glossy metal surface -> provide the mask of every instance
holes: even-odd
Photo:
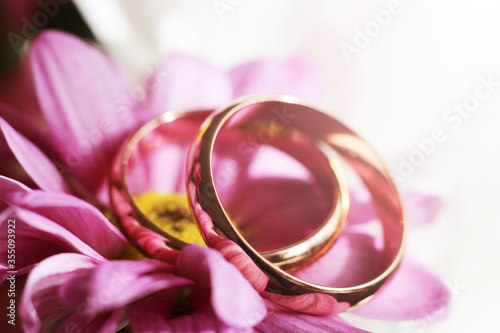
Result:
[[[168,144],[169,140],[183,140],[188,143],[194,138],[203,122],[210,114],[212,110],[202,110],[179,114],[170,112],[162,115],[144,125],[122,147],[116,158],[112,171],[110,189],[110,195],[113,211],[124,232],[131,242],[147,256],[169,261],[174,260],[176,255],[172,251],[182,250],[186,243],[163,230],[152,221],[136,206],[129,189],[127,179],[127,168],[133,155],[135,150],[143,151],[153,149],[142,142],[154,133],[160,132],[164,144]],[[329,161],[325,159],[325,164],[329,164],[332,171],[325,180],[332,183],[334,201],[327,217],[315,233],[301,241],[283,248],[259,253],[269,262],[284,269],[293,268],[312,260],[326,252],[336,241],[342,230],[348,210],[349,200],[347,189],[340,169],[333,160]],[[275,146],[300,161],[314,173],[318,167],[307,160],[301,161],[299,154],[287,145],[279,145],[283,141],[276,140]],[[242,131],[229,139],[238,140],[247,132]]]
[[[220,238],[226,238],[237,244],[246,254],[269,278],[266,291],[278,297],[291,296],[291,300],[296,301],[298,295],[305,296],[312,295],[328,304],[328,299],[319,296],[331,296],[329,305],[333,306],[339,302],[347,302],[352,307],[360,304],[376,292],[397,268],[402,258],[404,238],[404,224],[403,213],[398,193],[385,166],[370,146],[351,130],[332,117],[295,97],[289,96],[265,96],[241,99],[214,113],[206,120],[196,141],[192,144],[188,160],[187,191],[193,213],[208,245],[215,247]],[[382,257],[378,276],[364,284],[351,287],[338,288],[310,283],[297,278],[274,265],[251,246],[231,223],[214,187],[212,164],[212,153],[216,139],[225,124],[230,123],[234,126],[247,122],[269,120],[271,116],[280,118],[293,137],[294,130],[307,135],[312,141],[325,143],[339,153],[344,160],[348,162],[358,174],[370,192],[383,229],[384,246],[381,251]],[[303,297],[305,301],[312,298]]]

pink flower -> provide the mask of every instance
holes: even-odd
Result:
[[[64,193],[48,192],[40,190],[32,190],[20,183],[0,175],[0,206],[3,230],[0,236],[0,241],[3,245],[7,244],[8,235],[6,223],[10,219],[15,220],[16,242],[15,269],[19,274],[26,273],[40,261],[54,254],[65,252],[72,252],[84,254],[97,260],[117,257],[123,249],[126,243],[124,236],[102,214],[98,209],[84,201],[73,196]],[[7,259],[7,246],[3,246],[0,250],[1,281],[5,281],[6,271],[14,269],[9,269]]]
[[[190,245],[181,251],[178,261],[175,266],[157,260],[119,261],[101,261],[78,254],[61,254],[50,257],[39,264],[30,275],[24,290],[22,313],[24,327],[27,332],[80,329],[86,331],[114,332],[128,324],[134,332],[168,331],[191,332],[195,331],[216,332],[249,328],[260,322],[266,314],[265,305],[257,293],[240,274],[235,267],[230,264],[215,250],[205,249],[195,245]]]
[[[39,104],[49,132],[49,141],[26,126],[23,117],[10,117],[9,123],[25,137],[29,137],[32,142],[49,142],[48,147],[37,147],[23,141],[20,146],[8,138],[10,131],[4,135],[10,148],[23,167],[37,185],[46,190],[75,193],[89,200],[96,197],[100,203],[108,203],[107,179],[114,154],[125,138],[147,120],[169,110],[186,110],[196,108],[216,108],[238,96],[251,92],[259,91],[257,87],[264,81],[267,91],[304,95],[312,88],[306,84],[312,80],[310,66],[303,60],[295,59],[285,62],[259,61],[235,68],[225,73],[196,58],[178,55],[169,56],[158,68],[155,74],[148,78],[146,87],[132,87],[124,75],[109,58],[96,49],[79,40],[64,33],[48,31],[36,38],[30,49],[30,63]],[[0,108],[0,116],[5,119],[8,113],[4,108]],[[253,73],[253,81],[245,79],[247,73]],[[140,100],[141,95],[147,95],[147,100]],[[23,149],[29,149],[30,154],[23,154]],[[60,170],[66,177],[58,176]],[[299,77],[305,80],[297,82]]]
[[[196,328],[217,331],[223,329],[251,327],[260,322],[267,312],[262,299],[237,269],[226,261],[217,251],[202,248],[194,245],[186,247],[180,254],[175,265],[153,260],[120,260],[108,261],[106,257],[112,259],[119,255],[125,243],[125,239],[113,225],[93,206],[70,195],[31,189],[13,180],[0,176],[0,208],[4,229],[8,220],[15,220],[16,235],[16,254],[14,268],[7,259],[7,232],[1,232],[2,256],[0,262],[2,282],[9,275],[8,271],[17,270],[16,278],[32,269],[23,291],[21,313],[25,330],[29,332],[51,331],[55,329],[84,329],[94,331],[112,332],[128,324],[136,331],[147,331],[151,328],[177,328],[190,332]],[[238,296],[233,295],[238,289]]]
[[[107,203],[108,174],[114,153],[125,138],[147,120],[168,110],[183,110],[195,108],[217,108],[237,96],[256,92],[293,94],[313,99],[317,89],[315,72],[305,60],[295,59],[285,62],[257,61],[223,72],[196,58],[178,55],[168,57],[148,80],[146,86],[132,88],[121,71],[102,53],[77,39],[58,32],[46,32],[36,39],[31,48],[30,59],[38,100],[50,134],[50,139],[26,118],[0,107],[0,127],[7,147],[42,191],[31,191],[19,184],[7,181],[5,187],[17,189],[5,199],[4,211],[43,216],[34,220],[19,215],[19,219],[26,227],[22,234],[40,234],[40,244],[57,240],[61,245],[58,250],[52,243],[49,253],[28,253],[42,246],[26,247],[26,271],[43,258],[56,253],[65,252],[42,261],[30,274],[23,297],[23,314],[27,327],[35,330],[65,313],[78,325],[87,319],[78,314],[79,306],[86,307],[95,314],[86,324],[93,330],[114,331],[129,319],[134,331],[166,329],[167,325],[186,331],[207,328],[215,329],[255,326],[263,317],[262,299],[254,295],[241,274],[214,252],[191,246],[181,253],[175,265],[154,261],[107,261],[102,251],[118,251],[119,245],[92,239],[93,234],[76,223],[73,214],[89,214],[119,244],[123,241],[96,210],[66,193],[74,193],[91,202]],[[254,157],[256,162],[241,161],[244,170],[256,174],[270,186],[271,195],[264,195],[253,177],[248,177],[246,193],[231,190],[236,187],[226,186],[225,202],[251,231],[253,220],[265,224],[276,220],[278,229],[286,223],[320,220],[328,207],[324,187],[307,179],[277,179],[276,170],[262,170],[258,152]],[[305,278],[328,284],[354,284],[370,276],[377,254],[376,238],[367,231],[373,216],[361,193],[353,192],[354,203],[349,226],[332,251],[301,274]],[[447,306],[447,291],[440,281],[412,260],[404,263],[392,280],[369,304],[356,311],[361,314],[387,320],[403,320],[424,317]],[[267,301],[268,315],[254,329],[262,331],[359,331],[334,315],[314,316],[288,311]],[[131,280],[139,283],[152,282],[151,289],[139,290],[130,282],[131,289],[115,300],[88,303],[100,293],[113,288],[102,277],[117,268],[131,271]],[[221,242],[220,252],[238,267],[258,292],[262,292],[264,284],[257,271],[246,265],[236,248]],[[406,207],[409,212],[418,212],[420,220],[432,220],[440,201],[432,197],[413,196],[413,204]],[[168,312],[176,307],[171,298],[189,285],[191,305],[197,309],[188,316],[169,317]],[[308,212],[289,210],[286,205],[297,188],[312,192],[305,205],[317,205]],[[256,240],[256,247],[276,246],[277,241],[289,241],[299,234],[293,232],[280,239],[271,232]],[[59,217],[45,216],[37,210],[53,203],[52,197],[67,203]],[[166,177],[182,185],[184,168],[172,163]],[[58,231],[50,232],[37,225],[31,230],[37,220],[50,221]],[[148,165],[147,183],[152,184],[159,165]],[[255,214],[254,207],[244,204],[252,200],[262,207],[261,214]],[[246,308],[240,302],[247,296],[256,301]],[[242,297],[231,298],[235,290],[245,290]],[[426,305],[437,300],[442,302],[438,309]],[[327,313],[342,312],[342,307],[332,307]],[[22,198],[29,196],[35,198],[29,206]],[[69,261],[74,265],[66,268],[58,263]],[[193,318],[198,327],[187,326]],[[219,272],[230,272],[224,280]],[[231,313],[232,301],[239,305]],[[299,310],[300,304],[286,306]],[[219,161],[225,162],[223,149]],[[304,224],[301,233],[311,227]],[[57,292],[52,299],[49,291]],[[57,306],[49,310],[48,303]]]

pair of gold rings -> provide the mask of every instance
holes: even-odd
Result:
[[[357,306],[370,298],[396,270],[401,260],[404,240],[404,218],[399,196],[387,170],[381,160],[369,145],[351,130],[331,116],[293,96],[257,96],[244,98],[218,110],[202,110],[183,113],[166,113],[143,126],[124,144],[116,159],[111,176],[110,195],[113,209],[124,232],[133,244],[147,256],[172,262],[186,243],[165,231],[143,213],[135,203],[128,185],[127,168],[142,156],[138,152],[146,153],[159,147],[180,141],[191,142],[187,156],[186,191],[191,214],[207,246],[216,248],[221,239],[233,242],[268,278],[265,290],[270,299],[286,299],[295,300],[312,296],[320,304],[345,304],[349,307]],[[243,144],[246,137],[259,130],[265,143],[295,158],[323,183],[327,184],[324,196],[332,203],[324,220],[316,231],[296,243],[277,249],[258,252],[242,234],[225,209],[218,190],[219,186],[213,167],[213,153],[217,146],[229,142],[233,142],[233,154],[244,154]],[[382,228],[383,243],[375,277],[362,284],[348,287],[331,287],[305,281],[295,276],[294,272],[316,260],[328,251],[335,251],[334,244],[342,232],[349,209],[349,196],[339,157],[353,169],[369,191]],[[310,153],[322,158],[312,159]]]

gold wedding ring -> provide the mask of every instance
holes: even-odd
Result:
[[[143,125],[120,149],[112,169],[110,187],[110,198],[114,214],[127,238],[142,252],[147,256],[166,261],[175,261],[178,251],[186,245],[184,241],[170,234],[158,226],[142,212],[136,204],[129,189],[127,177],[127,169],[132,159],[136,159],[134,152],[139,150],[143,153],[157,148],[162,145],[180,141],[190,143],[195,137],[204,121],[213,110],[201,110],[183,113],[168,112]],[[347,189],[340,168],[334,160],[329,160],[319,153],[324,160],[324,164],[328,166],[329,175],[324,175],[323,182],[329,182],[332,186],[332,198],[331,208],[326,219],[317,230],[308,237],[296,243],[279,249],[262,252],[259,256],[276,267],[280,267],[285,270],[292,269],[313,261],[330,249],[341,233],[348,210],[349,200]],[[306,159],[300,160],[299,154],[288,141],[276,139],[269,143],[300,161],[314,175],[321,173],[317,165]],[[238,140],[255,130],[255,127],[232,132],[230,140]],[[225,216],[227,224],[232,225],[229,217]]]
[[[268,278],[266,292],[280,296],[318,295],[331,297],[336,302],[345,302],[352,306],[358,305],[375,293],[397,268],[402,258],[404,238],[404,224],[403,213],[398,193],[384,164],[370,146],[351,130],[334,118],[301,100],[291,96],[262,96],[241,99],[211,114],[205,121],[191,146],[188,158],[187,183],[187,193],[191,210],[208,246],[216,248],[216,242],[222,238],[228,239],[237,244]],[[360,285],[338,288],[311,283],[300,279],[281,269],[270,260],[277,257],[263,255],[254,249],[233,224],[222,204],[217,192],[212,165],[212,152],[219,136],[230,129],[243,129],[254,123],[268,123],[278,116],[282,121],[278,136],[290,140],[297,136],[308,136],[313,148],[325,145],[334,149],[356,172],[364,183],[370,193],[383,230],[383,246],[375,278]],[[325,245],[325,239],[331,236],[331,232],[322,227],[315,235],[320,239],[319,246]],[[294,254],[287,253],[289,249],[281,256],[293,259]],[[293,268],[298,268],[305,262],[298,260]],[[312,252],[319,250],[311,248]],[[330,250],[335,251],[335,246]]]

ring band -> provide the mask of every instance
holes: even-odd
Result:
[[[170,262],[177,258],[177,251],[182,249],[186,245],[184,241],[166,232],[152,221],[139,209],[134,200],[129,189],[127,179],[127,167],[136,148],[143,153],[154,148],[147,144],[142,147],[141,142],[155,131],[159,132],[164,138],[166,142],[181,139],[188,143],[192,141],[201,125],[213,110],[201,110],[179,114],[168,112],[154,119],[143,126],[123,145],[114,162],[111,175],[110,190],[111,206],[116,217],[125,234],[133,244],[147,256]],[[278,249],[261,252],[262,256],[275,265],[287,270],[300,266],[315,259],[326,252],[338,238],[343,228],[348,209],[349,201],[347,189],[339,166],[325,158],[325,164],[329,166],[329,178],[324,179],[333,185],[333,203],[327,217],[320,227],[310,236],[294,244]],[[282,150],[294,157],[295,150],[285,151],[278,140],[274,145],[278,149]],[[314,169],[319,167],[306,160],[302,162],[308,168]],[[234,135],[231,139],[238,140]],[[313,170],[312,174],[318,173]]]
[[[358,305],[375,293],[397,268],[402,258],[404,237],[404,224],[403,213],[398,193],[385,166],[370,146],[351,130],[332,117],[295,97],[289,96],[262,96],[238,100],[229,106],[215,112],[206,121],[200,133],[192,144],[188,158],[187,191],[191,210],[209,247],[216,247],[218,239],[225,238],[237,244],[269,279],[265,290],[276,295],[285,295],[294,296],[298,295],[319,294],[331,296],[337,302],[345,302],[352,306]],[[308,136],[312,142],[326,144],[337,152],[357,173],[371,194],[373,202],[383,228],[384,247],[381,251],[382,258],[375,278],[361,285],[338,288],[319,285],[302,280],[273,265],[249,244],[232,224],[218,197],[214,182],[212,167],[212,153],[216,139],[224,126],[236,126],[240,123],[250,122],[256,119],[260,121],[268,121],[275,110],[282,111],[290,128]],[[212,188],[215,194],[215,198],[206,195],[206,188]],[[293,136],[293,131],[288,135]]]

